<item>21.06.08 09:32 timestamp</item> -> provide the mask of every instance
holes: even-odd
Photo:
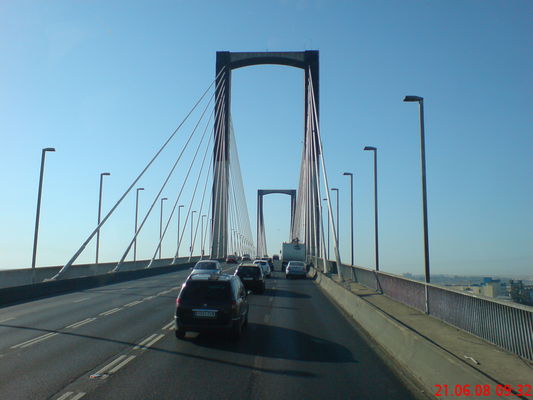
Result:
[[[437,384],[435,387],[435,397],[485,397],[494,396],[506,398],[516,398],[520,397],[525,398],[533,398],[533,389],[531,384],[517,385],[513,386],[509,385],[495,385],[494,387],[490,385],[447,385],[445,384],[441,385]]]

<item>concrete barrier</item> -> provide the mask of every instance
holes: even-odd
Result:
[[[131,280],[187,269],[193,266],[196,262],[189,262],[180,264],[154,267],[111,273],[106,273],[95,275],[50,281],[33,284],[4,288],[0,289],[0,306],[21,301],[25,301],[66,292],[82,290],[121,282]]]
[[[496,393],[496,387],[499,383],[484,374],[458,359],[452,354],[433,343],[430,339],[419,334],[385,313],[381,310],[350,291],[312,267],[310,272],[316,284],[320,286],[326,294],[364,329],[371,339],[377,343],[391,359],[418,381],[421,387],[429,397],[435,397],[436,385],[447,386],[453,391],[459,384],[462,389],[469,384],[469,390],[474,391],[476,385],[490,385],[492,394],[482,397],[488,399],[502,399]]]
[[[112,271],[116,267],[117,262],[111,263],[85,264],[73,265],[66,273],[62,279],[68,279],[105,274]],[[24,268],[22,269],[0,270],[0,288],[20,286],[32,284],[32,268]],[[36,282],[42,282],[53,277],[63,266],[51,266],[49,267],[40,267],[35,269]],[[150,260],[139,260],[134,262],[130,261],[126,262],[121,266],[120,271],[128,271],[144,269],[148,265]],[[162,259],[160,260],[155,260],[151,268],[157,267],[165,265],[169,265],[172,259]],[[176,264],[188,263],[189,257],[182,257],[177,259]],[[191,262],[197,262],[200,257],[191,257]]]

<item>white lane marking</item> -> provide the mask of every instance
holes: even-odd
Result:
[[[6,322],[12,320],[16,318],[13,317],[8,317],[10,318],[5,318],[0,320],[0,323]]]
[[[164,291],[157,293],[156,296],[160,296],[168,293],[168,291]]]
[[[106,371],[111,368],[116,364],[123,360],[126,356],[124,355],[122,355],[107,365],[102,368],[94,374],[91,376],[96,376],[98,377],[104,373]]]
[[[63,394],[63,395],[56,399],[57,400],[66,400],[69,396],[73,394],[73,392],[67,392]]]
[[[140,300],[136,300],[138,301],[134,301],[123,306],[126,307],[131,307],[140,303],[142,303],[142,301]]]
[[[85,301],[89,299],[89,297],[85,297],[87,298],[84,298],[73,301],[73,303],[77,303]]]
[[[140,344],[133,349],[135,349],[146,350],[162,338],[165,336],[162,334],[158,334],[160,335],[153,335],[144,341],[145,343]],[[153,338],[151,337],[156,336]]]
[[[69,329],[74,329],[89,323],[97,319],[95,318],[87,318],[87,319],[77,322],[66,327],[64,328]]]
[[[147,297],[146,297],[142,300],[144,301],[153,299],[155,296],[149,296]]]
[[[43,341],[52,337],[56,335],[58,335],[58,333],[50,333],[43,335],[18,344],[10,347],[12,348],[10,349],[23,348],[24,348],[39,342]]]
[[[269,302],[272,302],[273,301],[273,297],[270,297],[269,300]]]
[[[99,316],[107,316],[112,314],[121,310],[123,308],[117,307],[119,308],[116,308],[100,313]]]
[[[270,321],[270,314],[266,314],[264,317],[264,322],[267,323]]]
[[[107,372],[110,374],[112,374],[116,372],[121,368],[123,367],[128,363],[133,360],[137,356],[132,356],[134,355],[130,356],[110,370]]]
[[[171,321],[166,325],[161,329],[163,330],[171,330],[174,326],[175,323],[173,319],[172,321]]]
[[[136,350],[140,348],[145,345],[145,343],[149,341],[154,337],[156,336],[156,334],[152,334],[152,335],[142,341],[137,345],[134,348],[134,350]]]
[[[78,400],[82,398],[86,393],[84,392],[80,392],[76,394],[73,393],[75,392],[67,392],[63,394],[63,395],[56,399],[57,400]],[[69,397],[72,395],[74,395],[73,397]]]

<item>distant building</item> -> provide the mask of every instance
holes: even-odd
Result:
[[[501,280],[495,280],[489,277],[484,277],[481,284],[459,285],[455,285],[449,286],[453,289],[467,292],[478,295],[494,298],[500,297],[502,293],[501,286]]]
[[[518,303],[529,305],[533,306],[533,285],[524,285],[521,280],[516,281],[510,280],[510,293],[512,300]]]

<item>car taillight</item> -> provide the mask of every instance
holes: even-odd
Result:
[[[180,305],[182,301],[178,296],[176,300],[176,305]]]
[[[237,303],[234,299],[231,304],[231,307],[232,311],[236,311],[237,309]]]

